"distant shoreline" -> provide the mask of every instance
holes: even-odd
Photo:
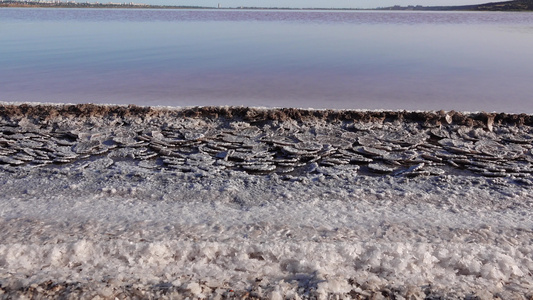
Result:
[[[375,10],[382,11],[386,10],[391,11],[533,11],[533,0],[509,1],[493,3],[488,3],[475,5],[455,6],[402,6],[382,7],[373,9],[351,8],[295,8],[275,7],[271,8],[265,7],[214,7],[192,6],[180,6],[152,5],[131,3],[88,3],[66,2],[53,2],[47,3],[31,1],[19,1],[9,0],[7,1],[0,1],[0,7],[16,7],[21,8],[28,7],[51,8],[133,8],[156,9],[236,9],[259,10],[305,10],[362,11]]]
[[[152,5],[128,3],[84,3],[69,3],[65,2],[49,3],[45,3],[26,1],[4,1],[0,3],[0,7],[28,8],[141,8],[148,9],[146,8],[155,9],[211,9],[215,7],[184,6],[164,6]]]

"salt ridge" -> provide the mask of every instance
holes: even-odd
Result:
[[[531,297],[533,262],[533,198],[530,166],[532,129],[530,115],[442,112],[378,112],[215,107],[171,109],[128,106],[61,105],[5,105],[0,106],[0,151],[5,159],[1,165],[0,221],[4,230],[0,235],[0,289],[4,297],[31,296],[124,298],[235,297],[275,299],[286,298],[439,298],[510,298]],[[366,168],[369,163],[381,164],[402,172],[378,173]],[[275,169],[252,169],[252,165],[274,165]]]

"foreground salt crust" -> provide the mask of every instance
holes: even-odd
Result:
[[[316,297],[373,298],[509,298],[531,297],[533,262],[533,205],[529,116],[464,115],[457,113],[421,113],[415,118],[374,112],[347,119],[346,114],[298,111],[298,117],[273,110],[247,110],[243,108],[194,109],[189,111],[89,106],[50,107],[16,106],[3,106],[0,142],[2,157],[0,223],[0,287],[4,297],[50,295],[76,298],[153,297],[163,298],[196,297],[312,298]]]

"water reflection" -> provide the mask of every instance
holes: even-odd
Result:
[[[530,14],[484,13],[428,13],[208,11],[40,9],[0,10],[0,63],[2,67],[0,101],[42,101],[116,103],[132,103],[152,105],[240,105],[330,108],[443,109],[500,111],[533,113],[529,98],[533,91],[529,78],[533,78],[533,62],[527,50],[533,48],[529,29],[533,20]]]

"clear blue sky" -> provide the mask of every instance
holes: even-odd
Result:
[[[304,8],[369,8],[384,7],[398,5],[404,6],[411,5],[438,6],[443,5],[459,5],[478,4],[497,1],[485,0],[133,0],[133,2],[140,3],[162,5],[182,5],[203,6],[216,7],[219,3],[223,7],[237,7],[242,6],[265,7],[281,7]],[[108,0],[101,0],[98,2],[106,3]],[[111,2],[124,2],[115,0]],[[125,0],[125,2],[130,2],[130,0]]]

